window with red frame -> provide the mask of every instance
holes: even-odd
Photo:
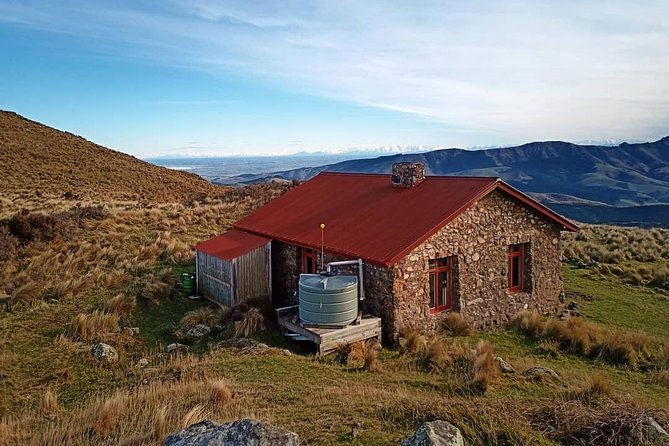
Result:
[[[452,309],[453,297],[453,271],[454,257],[448,257],[430,260],[428,266],[430,293],[430,309],[433,313]]]
[[[508,287],[509,291],[522,291],[524,288],[524,271],[526,244],[515,244],[509,245],[508,256]]]
[[[302,273],[313,274],[317,273],[317,258],[318,254],[316,250],[304,248],[302,250]]]

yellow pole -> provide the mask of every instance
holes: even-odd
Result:
[[[321,268],[323,269],[325,268],[324,261],[324,234],[325,224],[321,222],[320,226],[321,230]]]

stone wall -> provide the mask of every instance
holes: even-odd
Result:
[[[271,262],[272,266],[272,301],[275,308],[298,304],[297,299],[293,296],[297,288],[302,266],[298,247],[277,241],[272,241],[271,250],[272,254],[272,258]]]
[[[393,288],[393,325],[386,334],[393,338],[403,326],[415,326],[430,330],[435,328],[439,321],[439,314],[429,313],[428,259],[457,256],[457,266],[454,279],[454,300],[453,311],[458,311],[476,327],[481,328],[502,324],[514,314],[523,309],[551,312],[557,309],[563,292],[559,243],[560,233],[558,226],[501,192],[494,191],[467,210],[416,248],[395,266],[395,280]],[[508,292],[508,245],[527,242],[530,248],[525,257],[525,290],[518,292]]]

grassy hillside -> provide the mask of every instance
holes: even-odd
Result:
[[[194,175],[155,166],[125,154],[102,147],[73,134],[57,130],[24,118],[12,112],[0,111],[0,188],[4,197],[22,195],[30,197],[37,195],[59,198],[63,196],[88,200],[143,200],[162,203],[184,201],[205,194],[215,194],[216,188],[206,181]]]
[[[470,333],[456,321],[457,337],[445,333],[432,337],[408,331],[400,347],[356,346],[325,359],[316,358],[307,347],[286,342],[268,317],[261,326],[259,312],[242,307],[223,311],[204,302],[186,300],[178,285],[177,274],[193,270],[192,244],[222,229],[284,190],[286,186],[270,185],[229,191],[202,203],[123,206],[73,211],[55,221],[69,230],[45,230],[44,220],[22,216],[24,233],[39,235],[13,244],[11,231],[3,236],[15,249],[0,262],[2,312],[0,318],[0,444],[113,444],[158,445],[165,435],[206,417],[220,422],[246,416],[261,418],[298,433],[305,444],[395,444],[425,420],[445,419],[459,426],[470,445],[506,444],[650,444],[639,436],[641,421],[650,415],[667,428],[669,403],[668,292],[648,278],[632,285],[624,276],[600,272],[603,257],[631,270],[643,264],[658,268],[666,259],[666,232],[590,226],[566,244],[565,278],[568,301],[575,299],[585,317],[573,322],[529,316],[529,327]],[[279,349],[265,352],[212,348],[220,341],[229,339],[246,324],[253,337]],[[91,356],[91,345],[100,340],[117,347],[120,358],[115,364],[100,363]],[[552,367],[560,379],[528,379],[519,372],[536,365]],[[186,339],[180,334],[200,320],[218,328],[202,338]],[[514,375],[500,375],[492,356],[502,356],[518,370]],[[188,348],[166,354],[166,344],[181,342]],[[142,357],[149,362],[144,368],[136,366]],[[359,425],[359,434],[352,436],[352,425]]]

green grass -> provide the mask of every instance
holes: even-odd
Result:
[[[271,322],[256,338],[272,346],[292,349],[293,355],[244,356],[226,350],[204,355],[214,343],[231,336],[226,329],[193,342],[176,339],[174,330],[185,313],[210,303],[188,300],[179,291],[173,297],[155,303],[141,298],[130,325],[140,327],[141,344],[121,350],[121,362],[113,367],[96,364],[87,351],[52,346],[53,337],[62,332],[76,312],[97,309],[108,296],[104,293],[92,293],[84,299],[43,306],[29,312],[6,313],[0,318],[1,350],[8,360],[0,363],[0,413],[21,413],[36,406],[36,402],[47,387],[54,387],[66,411],[73,411],[97,394],[108,395],[118,389],[133,389],[144,379],[170,380],[178,369],[188,379],[224,379],[244,408],[244,415],[258,417],[298,433],[305,444],[338,445],[342,444],[369,445],[395,444],[408,435],[424,420],[439,418],[452,420],[461,427],[470,444],[554,444],[544,435],[524,424],[521,414],[532,408],[547,405],[582,387],[593,374],[603,374],[612,384],[616,398],[630,398],[649,408],[669,408],[669,392],[646,373],[627,370],[596,360],[565,353],[553,358],[542,353],[538,342],[508,330],[484,331],[465,339],[473,348],[480,339],[490,342],[497,353],[516,367],[518,373],[498,379],[484,396],[464,395],[455,373],[431,374],[417,370],[408,359],[391,349],[380,351],[381,372],[371,373],[311,356],[308,345],[288,342]],[[606,328],[641,330],[660,339],[669,338],[669,294],[599,278],[583,270],[564,267],[565,287],[569,297],[575,296],[583,315]],[[133,364],[141,356],[155,352],[170,342],[187,343],[197,359],[192,362],[167,358],[145,370],[135,370]],[[551,367],[561,375],[562,382],[530,383],[520,376],[521,370],[535,365]],[[72,366],[71,378],[60,383],[56,370]],[[351,425],[362,422],[361,435],[351,438]],[[174,271],[180,274],[188,265]]]
[[[669,292],[652,289],[640,286],[633,286],[622,284],[616,277],[597,277],[590,271],[586,269],[579,269],[572,266],[564,266],[563,271],[565,292],[568,298],[575,298],[579,305],[579,309],[589,318],[603,325],[616,328],[638,330],[665,340],[669,340]]]

